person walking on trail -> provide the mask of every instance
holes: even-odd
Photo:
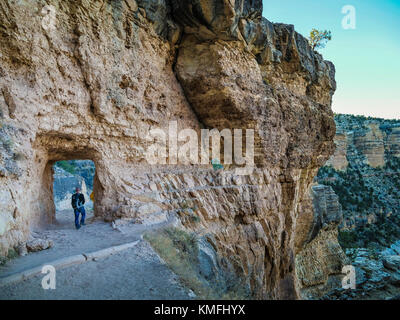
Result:
[[[75,223],[76,229],[80,229],[81,226],[85,225],[85,218],[86,214],[84,206],[85,202],[85,198],[83,194],[81,193],[81,189],[77,186],[75,194],[72,195],[71,203],[74,210],[75,218]],[[81,213],[81,218],[79,222],[79,216]]]

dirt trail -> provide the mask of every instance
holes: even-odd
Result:
[[[134,247],[121,252],[96,261],[89,261],[85,263],[57,270],[56,277],[56,290],[43,290],[41,283],[44,275],[39,275],[24,281],[2,286],[0,292],[0,299],[191,299],[189,291],[181,286],[176,275],[169,270],[163,263],[147,242],[141,239],[141,235],[148,230],[162,227],[171,221],[157,225],[149,226],[130,224],[120,226],[116,228],[110,224],[96,219],[88,213],[87,224],[78,231],[74,227],[72,211],[65,211],[57,214],[57,223],[37,232],[36,236],[51,239],[55,242],[52,248],[25,256],[16,258],[0,268],[0,278],[43,265],[58,259],[78,254],[87,253],[130,242],[139,240],[138,244]]]

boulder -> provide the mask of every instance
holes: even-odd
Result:
[[[26,243],[26,247],[29,252],[35,252],[45,250],[51,248],[53,245],[53,241],[51,240],[45,239],[35,238],[31,240],[30,240]]]

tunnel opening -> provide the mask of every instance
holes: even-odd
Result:
[[[62,160],[51,163],[52,169],[52,197],[54,205],[53,210],[53,217],[52,222],[58,225],[69,225],[72,227],[74,224],[74,210],[72,206],[71,200],[76,188],[80,188],[82,194],[85,200],[84,207],[86,215],[86,221],[95,216],[95,208],[94,204],[96,196],[95,183],[96,168],[95,164],[92,160],[82,159],[77,159],[73,160]]]

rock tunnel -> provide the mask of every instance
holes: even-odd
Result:
[[[53,143],[58,141],[57,146],[59,147],[49,148],[44,153],[42,148],[40,153],[38,150],[36,153],[35,162],[38,169],[38,180],[41,181],[36,184],[40,186],[39,193],[41,195],[36,198],[36,203],[33,203],[33,208],[36,208],[37,212],[33,212],[34,217],[32,226],[42,227],[49,223],[54,223],[56,211],[54,200],[53,188],[54,186],[54,164],[59,161],[68,160],[91,160],[94,164],[96,168],[95,174],[93,180],[94,206],[94,216],[101,216],[101,200],[103,196],[104,189],[101,184],[98,176],[102,174],[102,172],[98,165],[99,159],[96,155],[97,153],[90,149],[81,146],[77,147],[73,140],[69,140],[67,144],[64,141],[60,142],[59,139],[52,138]],[[71,192],[74,187],[76,186],[71,186]]]

